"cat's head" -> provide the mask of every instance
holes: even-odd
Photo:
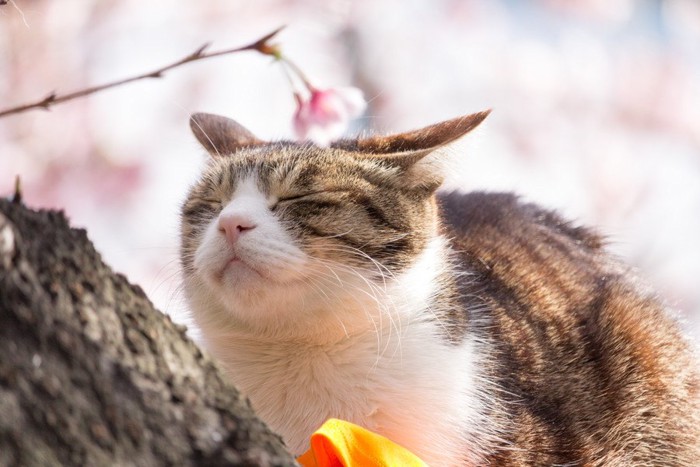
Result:
[[[326,308],[342,309],[348,298],[371,294],[410,268],[438,229],[434,194],[444,178],[433,152],[475,128],[489,113],[481,112],[402,134],[339,141],[326,149],[302,143],[262,141],[233,120],[208,114],[194,114],[190,121],[193,133],[210,154],[210,162],[197,183],[192,187],[182,208],[181,233],[181,257],[185,278],[185,288],[195,313],[205,313],[208,306],[231,312],[233,319],[252,326],[275,322],[302,322],[306,319],[324,319],[316,315]],[[304,308],[305,317],[284,315],[299,308]]]

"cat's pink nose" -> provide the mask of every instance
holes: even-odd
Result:
[[[234,214],[226,214],[219,217],[218,224],[219,231],[225,235],[229,243],[232,244],[236,243],[242,234],[255,228],[256,226],[254,222],[249,218],[245,216]]]

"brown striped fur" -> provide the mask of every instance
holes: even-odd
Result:
[[[680,466],[700,465],[700,422],[698,400],[700,381],[692,350],[665,309],[661,300],[635,278],[635,273],[606,254],[600,237],[588,230],[571,225],[552,212],[521,202],[511,194],[472,193],[467,195],[452,193],[439,196],[444,230],[451,238],[463,267],[475,275],[461,287],[464,294],[473,297],[473,305],[486,304],[489,318],[479,331],[488,335],[497,350],[491,371],[507,407],[506,444],[491,456],[491,465]]]
[[[206,226],[227,201],[244,173],[256,173],[270,199],[270,208],[306,253],[377,273],[374,260],[393,276],[409,267],[431,238],[441,234],[450,239],[451,264],[442,276],[436,318],[444,323],[445,339],[456,346],[469,332],[490,349],[483,369],[486,381],[480,381],[489,395],[488,420],[499,441],[489,441],[484,463],[494,466],[700,466],[700,381],[695,353],[659,297],[639,280],[633,270],[606,253],[602,238],[589,229],[574,226],[555,213],[523,202],[512,194],[472,193],[435,193],[443,177],[427,162],[432,151],[471,130],[488,115],[480,113],[401,135],[342,141],[329,148],[293,143],[263,143],[233,121],[200,113],[191,119],[196,136],[215,157],[184,203],[182,214],[182,262],[186,277],[192,273],[192,260]],[[343,246],[362,251],[366,257],[343,252]]]

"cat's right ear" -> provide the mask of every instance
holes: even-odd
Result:
[[[231,154],[242,148],[264,144],[264,142],[256,137],[248,130],[234,120],[222,116],[205,113],[196,113],[191,115],[190,120],[190,127],[194,135],[211,156],[216,157],[226,156]]]

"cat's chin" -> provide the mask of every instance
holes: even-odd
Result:
[[[216,275],[216,279],[224,284],[231,284],[233,285],[239,282],[251,280],[261,281],[266,280],[265,274],[250,265],[239,258],[233,257],[226,262],[221,270]]]
[[[259,298],[263,295],[279,293],[290,287],[297,287],[301,278],[294,272],[286,272],[282,270],[270,270],[260,266],[253,265],[248,261],[243,260],[237,257],[232,257],[216,272],[210,276],[216,288],[228,295],[249,296],[254,296]]]

